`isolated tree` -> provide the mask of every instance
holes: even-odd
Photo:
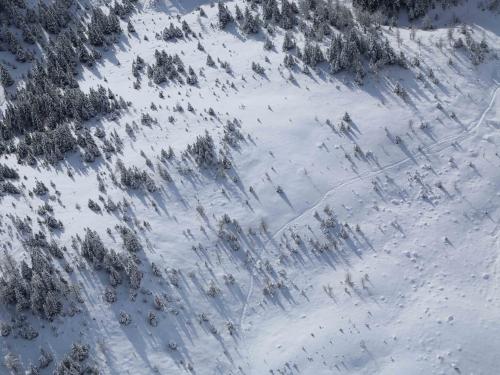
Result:
[[[208,53],[206,60],[206,64],[211,67],[215,67],[215,63],[212,57]]]

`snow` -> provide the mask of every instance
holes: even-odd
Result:
[[[280,49],[283,33],[278,33],[275,52],[265,53],[262,36],[246,38],[235,30],[221,31],[209,25],[215,23],[216,7],[203,6],[209,18],[201,18],[194,9],[203,2],[147,2],[133,18],[138,35],[123,40],[95,70],[86,70],[80,82],[84,89],[102,84],[133,103],[130,111],[120,118],[90,125],[117,132],[124,141],[123,162],[148,170],[142,152],[155,163],[161,149],[171,145],[178,155],[206,129],[218,140],[227,119],[239,118],[246,140],[232,152],[235,182],[195,170],[194,176],[180,174],[173,165],[168,168],[175,182],[168,184],[155,177],[162,191],[152,194],[123,190],[110,183],[109,170],[115,170],[115,157],[84,166],[76,154],[60,166],[47,169],[17,165],[14,156],[4,162],[17,168],[30,190],[37,180],[54,181],[61,203],[54,202],[55,217],[65,224],[64,232],[53,234],[77,262],[70,238],[88,227],[97,230],[109,248],[120,249],[120,236],[110,237],[105,230],[123,222],[117,215],[96,214],[87,208],[87,200],[98,198],[97,174],[106,180],[107,194],[117,202],[125,197],[131,204],[131,222],[151,225],[140,233],[146,264],[157,263],[161,269],[181,269],[179,289],[146,273],[143,288],[172,297],[155,328],[146,323],[147,311],[152,310],[151,297],[140,292],[136,302],[130,302],[125,289],[118,289],[118,302],[109,305],[102,300],[106,277],[89,269],[77,269],[69,278],[81,285],[85,301],[83,313],[49,323],[33,319],[41,334],[33,343],[15,337],[0,338],[3,356],[12,349],[27,363],[39,357],[38,346],[49,346],[59,360],[75,340],[90,343],[103,374],[181,374],[191,363],[196,374],[265,374],[272,370],[288,374],[494,374],[500,364],[497,354],[500,343],[500,309],[498,261],[500,220],[500,158],[497,153],[500,140],[500,64],[493,56],[477,67],[458,51],[449,66],[450,48],[441,51],[434,43],[440,38],[446,41],[446,28],[418,32],[422,47],[409,39],[409,29],[401,29],[402,49],[410,56],[419,55],[425,71],[432,67],[440,83],[418,81],[413,71],[385,67],[376,75],[368,76],[363,86],[356,86],[348,74],[331,75],[321,70],[308,75],[294,72],[296,83],[289,82]],[[152,63],[155,48],[178,54],[197,71],[205,67],[198,87],[163,85],[165,100],[158,98],[160,88],[143,79],[141,90],[133,90],[130,64],[137,55]],[[170,23],[169,14],[182,13],[195,32],[203,32],[202,44],[211,56],[231,63],[233,74],[205,66],[206,54],[196,49],[196,39],[168,43],[153,37]],[[324,207],[332,208],[340,223],[349,223],[349,237],[339,250],[313,251],[309,240],[326,242],[315,213],[325,218]],[[481,12],[470,4],[455,10],[498,54],[500,44],[498,15]],[[217,238],[217,220],[226,212],[243,227],[242,249],[234,252]],[[5,196],[0,202],[2,215],[36,216],[32,209],[43,203],[43,199]],[[125,123],[140,122],[141,112],[148,112],[159,121],[150,127],[140,126],[132,139],[126,135]],[[347,110],[352,117],[354,130],[346,136],[326,124],[329,119],[336,128]],[[287,284],[269,297],[262,295],[266,279]],[[411,97],[405,104],[391,89],[399,80]],[[204,290],[212,279],[223,292],[219,297],[208,297]],[[132,325],[124,327],[117,322],[121,309],[132,314]],[[206,313],[220,335],[210,334],[210,324],[197,322],[200,313]],[[193,104],[197,113],[171,111],[175,104]],[[267,68],[264,78],[252,72],[252,60]],[[20,242],[5,227],[0,235],[3,241]],[[372,153],[373,157],[355,157],[353,146]],[[232,337],[223,326],[231,320],[237,329]],[[225,285],[223,275],[232,273],[236,285]],[[295,244],[290,232],[299,233],[304,243]],[[227,80],[236,82],[236,89],[220,87]],[[205,113],[210,106],[218,113],[214,120]],[[196,212],[198,204],[205,209],[206,219]],[[395,44],[394,29],[384,31]],[[168,343],[176,342],[178,350],[168,350]],[[429,123],[429,129],[419,130],[420,122]],[[23,259],[26,253],[13,251],[16,258]],[[171,114],[177,119],[172,125],[166,120]],[[206,250],[191,250],[200,242]],[[152,101],[162,108],[149,110]],[[400,145],[390,140],[401,136]],[[259,227],[264,219],[267,232]],[[249,236],[249,227],[258,234]]]

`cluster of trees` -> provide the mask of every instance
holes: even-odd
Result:
[[[20,140],[17,146],[16,152],[19,162],[27,162],[30,166],[36,163],[37,157],[44,157],[44,159],[52,163],[55,163],[63,159],[63,156],[65,152],[73,150],[76,140],[66,124],[56,125],[55,129],[44,131],[36,131],[32,133],[27,133],[24,138]]]
[[[29,323],[26,314],[18,314],[10,319],[10,321],[6,321],[0,322],[0,335],[3,337],[7,337],[13,332],[20,337],[26,340],[32,340],[38,337],[38,331]]]
[[[128,250],[129,254],[125,253],[118,253],[105,247],[99,235],[94,230],[86,229],[85,235],[81,245],[81,252],[82,256],[94,265],[98,269],[103,269],[108,273],[110,283],[114,288],[123,282],[124,276],[128,279],[130,288],[135,289],[139,289],[143,275],[138,266],[138,260],[134,254],[130,252],[137,250],[140,245],[134,234],[127,233],[124,237],[122,233],[122,238],[124,242],[124,248]],[[128,243],[129,240],[134,242],[131,244]]]
[[[236,6],[236,19],[240,22],[240,26],[242,31],[247,34],[254,34],[258,33],[260,28],[261,22],[259,15],[254,15],[247,6],[244,11],[246,12],[242,13],[238,6]]]
[[[83,148],[84,151],[83,158],[86,162],[92,162],[101,155],[101,153],[93,137],[88,129],[84,129],[77,133],[77,142],[79,146]]]
[[[162,38],[166,41],[168,41],[183,38],[184,35],[182,30],[178,27],[176,26],[172,23],[170,23],[170,26],[164,28],[162,32]]]
[[[102,115],[127,107],[126,103],[117,101],[113,96],[112,100],[103,86],[96,90],[91,89],[89,94],[78,95],[74,97],[63,97],[57,109],[60,113],[52,113],[50,118],[46,118],[42,121],[38,121],[35,114],[28,111],[32,108],[29,101],[33,94],[27,92],[22,104],[19,100],[15,105],[9,104],[5,113],[4,126],[10,126],[5,128],[4,139],[10,139],[15,133],[12,129],[24,132],[24,137],[20,139],[16,147],[16,153],[19,161],[32,165],[36,163],[37,158],[41,157],[51,163],[63,160],[65,153],[73,151],[78,145],[83,151],[83,159],[87,162],[91,162],[100,156],[101,152],[89,130],[77,126],[73,132],[67,122],[70,119],[78,124],[82,121],[87,120],[97,115]],[[24,128],[21,124],[25,124],[34,120],[30,127]],[[113,144],[108,144],[107,151],[114,150]],[[22,118],[19,111],[23,109],[27,110]],[[34,98],[31,104],[42,103]],[[79,103],[84,107],[78,108]],[[39,110],[45,112],[44,108]],[[58,106],[57,102],[53,105]]]
[[[8,103],[2,124],[2,134],[4,138],[16,134],[34,131],[44,131],[48,129],[55,129],[57,125],[73,121],[79,122],[88,120],[98,115],[103,115],[122,108],[124,103],[117,100],[115,96],[100,85],[96,90],[92,89],[87,94],[74,87],[67,87],[63,89],[53,82],[53,77],[44,66],[37,64],[25,85],[17,90],[15,101]]]
[[[240,141],[244,140],[244,137],[240,130],[241,126],[240,122],[236,118],[232,120],[234,121],[227,120],[226,124],[223,129],[223,136],[222,141],[232,147],[237,147]]]
[[[142,250],[142,246],[138,238],[136,233],[132,230],[125,226],[120,226],[117,228],[119,232],[122,239],[122,245],[124,249],[131,253],[136,253]]]
[[[6,179],[12,179],[16,180],[19,179],[19,175],[17,171],[14,169],[4,164],[0,164],[0,181],[2,181]]]
[[[2,2],[0,9],[0,16],[7,21],[5,27],[0,28],[0,48],[8,51],[15,55],[18,61],[32,61],[39,55],[28,74],[24,79],[25,84],[18,87],[8,97],[9,101],[0,125],[0,140],[9,140],[14,136],[38,133],[31,139],[22,140],[18,149],[20,160],[26,159],[32,162],[35,157],[42,155],[53,161],[61,160],[65,152],[73,149],[73,140],[66,124],[73,122],[80,123],[125,107],[123,100],[119,102],[113,94],[101,86],[84,93],[78,86],[76,79],[83,65],[92,66],[102,55],[94,48],[115,42],[114,35],[121,33],[120,20],[132,12],[133,6],[130,0],[123,0],[110,7],[108,15],[99,7],[83,8],[72,0],[58,0],[48,3],[42,2],[33,8],[23,0]],[[0,83],[6,88],[13,85],[14,81],[7,67],[0,65]],[[39,50],[33,54],[23,46],[27,44]],[[18,34],[22,34],[22,41],[18,40]]]
[[[19,4],[20,8],[26,8],[27,13],[26,18],[29,24],[36,24],[37,20],[41,24],[46,31],[52,34],[57,34],[69,24],[71,20],[71,16],[70,9],[73,4],[72,0],[57,0],[52,3],[38,3],[38,9],[31,9],[26,7],[26,3],[21,0],[21,2],[11,2]]]
[[[98,375],[100,372],[94,361],[90,357],[90,347],[89,345],[76,342],[72,346],[70,351],[56,364],[52,374],[55,375],[75,375],[79,374]],[[12,374],[24,373],[30,375],[39,375],[43,370],[47,369],[54,360],[54,356],[50,351],[40,348],[40,356],[37,362],[29,365],[25,372],[23,371],[23,367],[20,359],[18,355],[11,352],[8,352],[4,359],[5,366],[9,369]]]
[[[297,55],[306,65],[313,66],[319,63],[328,62],[332,73],[348,70],[357,73],[360,79],[364,74],[364,63],[367,62],[370,67],[375,70],[383,65],[398,64],[405,67],[407,63],[404,55],[396,53],[387,40],[374,28],[367,28],[361,29],[357,27],[352,14],[350,10],[338,4],[334,5],[320,1],[305,0],[300,8],[313,20],[311,29],[307,26],[303,27],[306,38],[306,42],[302,50],[298,50]],[[291,51],[295,46],[295,42],[291,33],[286,33],[282,49]],[[314,43],[313,40],[322,40],[329,35],[330,45],[325,54],[321,49],[318,43]],[[343,32],[332,32],[330,26],[343,31]]]
[[[454,48],[466,48],[473,63],[477,65],[483,62],[490,49],[485,39],[483,39],[479,42],[472,37],[471,32],[465,27],[461,30],[465,37],[465,44],[460,37],[454,42]]]
[[[265,73],[265,68],[260,64],[256,62],[252,62],[251,67],[253,71],[260,75],[264,75]]]
[[[293,28],[297,23],[297,17],[299,10],[296,4],[287,0],[282,0],[279,6],[277,0],[264,0],[257,2],[253,2],[252,5],[255,6],[259,4],[262,6],[262,11],[264,22],[272,22],[279,25],[283,28],[288,30]],[[244,13],[243,13],[239,7],[235,7],[235,12],[236,18],[240,23],[243,31],[247,33],[254,33],[258,32],[261,21],[258,15],[254,15],[247,6]],[[223,1],[219,1],[218,6],[218,16],[219,26],[223,29],[234,20],[233,15]]]
[[[386,65],[398,64],[406,68],[406,57],[402,54],[398,55],[390,45],[387,39],[382,39],[374,32],[366,34],[361,33],[358,29],[352,28],[349,32],[345,33],[341,36],[337,35],[332,38],[330,46],[327,52],[327,60],[333,73],[343,70],[350,70],[359,73],[363,72],[363,57],[367,60],[371,68],[376,70],[379,67]]]
[[[38,240],[44,247],[35,246],[30,248],[30,259],[31,267],[24,259],[19,265],[10,257],[6,255],[3,267],[3,271],[0,277],[0,301],[7,305],[13,305],[18,312],[29,310],[34,314],[50,320],[62,313],[64,301],[69,301],[74,290],[69,283],[60,273],[56,268],[51,261],[51,251],[62,256],[62,251],[56,246],[45,243],[43,238]]]
[[[121,33],[121,28],[119,19],[117,15],[113,12],[111,12],[107,15],[103,12],[101,8],[93,8],[90,22],[88,25],[88,39],[90,44],[94,46],[100,46],[104,45],[106,41],[106,37],[115,34]]]
[[[438,1],[444,6],[458,3],[458,0],[400,0],[396,1],[390,0],[354,0],[353,3],[355,7],[371,12],[380,11],[389,15],[397,15],[399,11],[403,9],[407,11],[410,19],[414,19],[425,15],[431,7],[435,6]]]
[[[217,150],[214,140],[207,130],[203,135],[199,135],[193,143],[187,145],[186,149],[182,154],[182,161],[190,157],[199,168],[209,168],[216,169],[220,172],[231,169],[232,165],[230,158],[230,152],[228,146],[236,148],[240,142],[244,140],[244,137],[240,130],[241,125],[237,119],[233,119],[233,121],[228,120],[223,128],[223,136],[220,142],[221,147]],[[159,169],[160,174],[164,180],[171,181],[171,175],[163,168]],[[174,155],[171,147],[169,152],[162,151],[162,160],[166,160],[171,159]],[[208,112],[212,117],[216,115],[213,109],[209,107]]]
[[[220,28],[223,29],[231,22],[233,21],[233,17],[231,13],[227,7],[223,2],[224,1],[220,0],[218,3],[218,19]]]
[[[242,232],[242,228],[236,219],[231,219],[228,214],[224,214],[218,222],[218,230],[217,234],[219,238],[225,242],[233,251],[237,251],[241,249],[240,240],[240,236]]]
[[[253,5],[253,9],[258,9],[257,4],[261,5],[263,23],[277,26],[287,30],[282,47],[284,51],[296,50],[296,56],[308,66],[315,66],[320,63],[329,62],[331,72],[336,73],[343,70],[347,70],[357,73],[357,78],[361,79],[364,74],[366,64],[374,69],[387,64],[399,64],[406,67],[406,60],[402,54],[398,55],[389,44],[388,40],[375,28],[365,27],[359,27],[350,9],[337,2],[322,0],[301,0],[298,7],[294,2],[271,0],[264,0]],[[259,14],[253,15],[251,10],[247,7],[244,14],[236,7],[236,18],[244,31],[248,33],[257,32],[260,23]],[[222,27],[232,21],[233,17],[225,4],[219,2],[219,21]],[[302,49],[297,47],[292,29],[303,33],[306,41]],[[326,52],[322,50],[319,43],[326,39],[330,42],[330,46]],[[294,61],[290,54],[286,59],[286,65],[290,67],[294,65]],[[261,71],[258,66],[254,64],[255,71]]]
[[[262,12],[264,21],[271,22],[278,25],[284,29],[289,30],[293,28],[298,23],[297,17],[299,10],[295,2],[286,0],[282,0],[280,5],[277,0],[264,0],[262,3]]]
[[[80,343],[73,343],[70,352],[64,356],[60,362],[56,364],[53,374],[58,375],[82,374],[97,375],[100,373],[99,369],[94,365],[89,363],[90,349],[89,345]]]
[[[154,81],[154,83],[159,84],[166,82],[168,80],[176,81],[182,83],[184,82],[183,77],[186,73],[185,65],[179,55],[169,55],[163,49],[161,52],[155,49],[155,61],[152,65],[148,65],[147,72],[148,77]],[[194,72],[191,68],[189,76],[194,75]]]
[[[205,130],[205,134],[197,137],[194,143],[187,146],[187,153],[192,156],[196,164],[200,167],[208,167],[215,166],[218,162],[218,160],[214,142],[212,136]]]
[[[321,0],[303,0],[299,2],[299,6],[293,1],[284,0],[280,1],[276,0],[264,0],[252,3],[251,9],[256,9],[259,4],[262,10],[262,19],[265,24],[273,24],[286,30],[290,30],[301,24],[301,19],[311,20],[313,24],[317,27],[322,24],[326,24],[341,30],[355,23],[354,22],[351,11],[346,7],[337,2]],[[252,13],[249,7],[246,8],[244,14],[236,5],[235,10],[236,20],[240,21],[243,29],[251,32],[257,29],[253,26],[256,26],[261,23],[259,15]],[[218,17],[221,28],[225,28],[234,19],[228,8],[220,0]]]
[[[152,193],[158,190],[157,186],[152,178],[146,171],[138,169],[136,166],[126,167],[122,161],[118,159],[117,164],[117,168],[120,174],[120,181],[123,186],[130,189],[139,189],[143,188]]]

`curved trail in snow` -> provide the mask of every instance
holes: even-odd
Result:
[[[297,215],[285,223],[271,235],[259,252],[259,254],[266,250],[268,245],[272,241],[288,227],[292,225],[313,210],[317,209],[330,195],[338,189],[365,178],[376,176],[388,170],[405,164],[413,160],[421,159],[424,156],[416,154],[386,165],[375,171],[367,171],[359,174],[351,178],[343,180],[324,193],[320,199]],[[473,133],[484,121],[488,112],[492,109],[498,93],[500,89],[500,82],[494,81],[496,87],[493,91],[489,104],[481,114],[478,120],[473,121],[473,125],[466,128],[457,134],[444,137],[440,140],[427,146],[421,148],[422,154],[426,151],[425,155],[432,155],[443,151],[451,146],[458,141],[462,141],[470,137]],[[243,326],[247,312],[248,304],[253,293],[255,277],[253,271],[250,274],[249,288],[239,320],[239,326],[243,337],[244,335]]]

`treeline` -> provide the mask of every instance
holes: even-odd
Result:
[[[284,0],[264,0],[253,3],[242,12],[236,5],[234,17],[228,6],[219,1],[218,18],[220,27],[224,28],[231,22],[237,22],[241,30],[247,34],[257,33],[263,26],[269,34],[273,36],[273,28],[278,27],[286,30],[285,38],[281,49],[290,53],[285,58],[284,64],[289,67],[295,64],[294,56],[302,60],[305,65],[313,67],[320,63],[329,63],[331,73],[348,70],[356,73],[360,81],[366,71],[367,66],[373,69],[389,64],[397,64],[406,67],[406,60],[404,55],[396,53],[382,33],[373,25],[360,25],[349,8],[337,2],[322,0],[301,0],[298,4]],[[295,33],[301,33],[306,41],[303,47],[298,46],[294,37]],[[321,44],[326,42],[330,46],[325,50],[321,48]]]
[[[390,0],[353,0],[353,5],[357,8],[371,12],[380,11],[387,15],[393,16],[398,14],[402,10],[407,11],[410,20],[424,16],[430,9],[438,5],[445,7],[452,5],[457,5],[459,1],[457,0],[396,0],[398,1]]]

